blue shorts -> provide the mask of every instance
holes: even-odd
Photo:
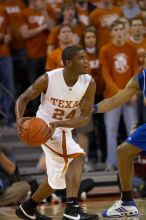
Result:
[[[135,131],[136,132],[134,132],[124,141],[130,144],[140,148],[145,151],[146,151],[146,123],[138,127]]]

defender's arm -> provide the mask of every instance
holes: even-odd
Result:
[[[115,95],[110,98],[105,99],[97,104],[96,104],[94,109],[94,113],[99,112],[97,113],[101,113],[113,110],[113,109],[118,107],[129,101],[135,93],[136,94],[139,90],[139,85],[138,81],[137,76],[134,76],[127,84],[125,88],[121,90]]]

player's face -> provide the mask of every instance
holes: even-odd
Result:
[[[88,32],[85,34],[84,41],[85,47],[90,48],[92,48],[96,46],[96,37],[94,33],[92,32]]]
[[[74,70],[75,71],[80,75],[85,74],[89,71],[88,70],[89,65],[87,55],[85,51],[83,50],[80,51],[73,57],[72,62],[72,66]]]

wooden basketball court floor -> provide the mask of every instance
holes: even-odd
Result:
[[[102,199],[102,201],[98,200],[93,200],[86,202],[80,204],[85,208],[85,210],[90,213],[95,213],[99,215],[99,219],[105,219],[101,217],[101,212],[105,209],[112,205],[115,200],[111,201],[111,200],[104,198],[106,199]],[[38,209],[41,213],[46,215],[52,217],[53,220],[61,220],[63,212],[64,212],[65,204],[55,205],[50,206],[49,204],[42,204],[44,205],[40,205]],[[137,206],[139,210],[139,216],[137,217],[130,217],[118,218],[121,220],[146,220],[146,199],[136,199]],[[0,210],[0,220],[18,220],[20,219],[16,217],[15,212],[15,208],[17,207],[1,207]]]

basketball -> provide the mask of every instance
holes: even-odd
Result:
[[[39,118],[35,117],[32,117],[25,120],[22,125],[21,136],[22,141],[30,145],[35,146],[39,146],[44,143],[48,140],[48,131],[49,127],[45,121]]]

